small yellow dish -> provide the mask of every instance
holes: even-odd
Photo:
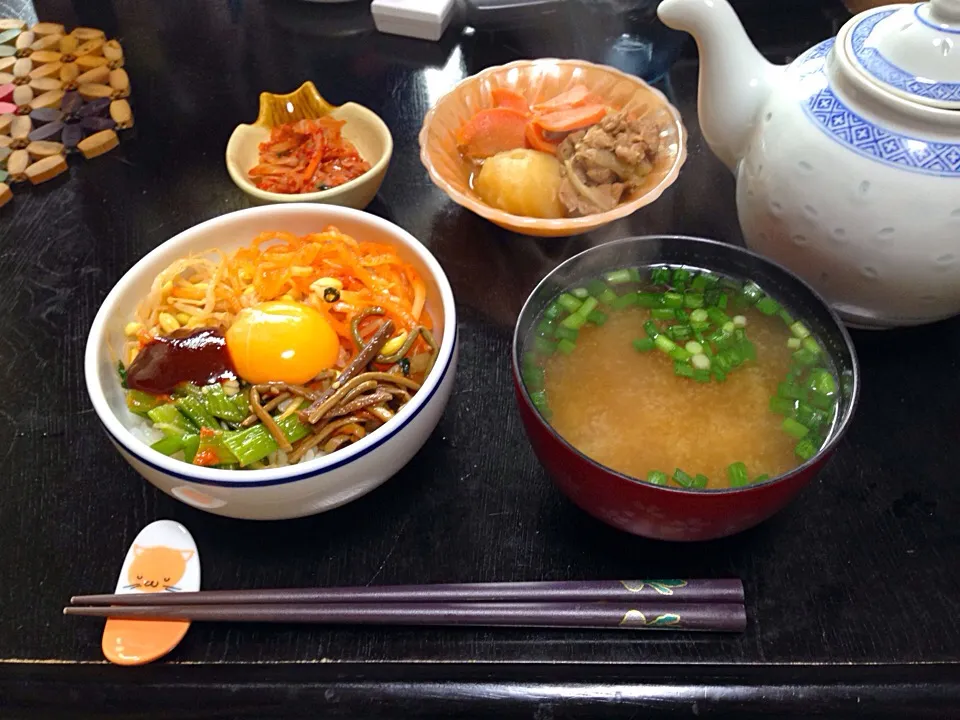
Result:
[[[231,178],[238,187],[252,197],[267,203],[314,202],[333,204],[358,209],[364,209],[375,197],[383,181],[393,150],[393,141],[391,133],[381,118],[368,108],[352,102],[339,106],[333,106],[322,97],[312,82],[307,81],[297,90],[288,94],[261,93],[258,119],[251,125],[245,124],[238,125],[229,139],[226,151],[226,165]],[[260,189],[250,179],[248,173],[259,161],[259,144],[268,138],[272,127],[306,118],[316,118],[326,115],[344,121],[343,137],[353,143],[362,158],[372,166],[362,175],[341,185],[323,191],[295,194],[276,193]]]

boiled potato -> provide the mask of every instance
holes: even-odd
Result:
[[[561,165],[553,155],[529,149],[515,149],[496,154],[486,159],[474,180],[474,190],[485,203],[514,215],[542,218],[560,218],[564,216],[565,209],[558,196],[561,180]]]

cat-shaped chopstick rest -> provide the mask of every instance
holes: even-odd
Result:
[[[185,527],[171,520],[159,520],[145,527],[137,536],[127,554],[122,567],[115,592],[119,594],[134,593],[191,592],[200,590],[200,563],[195,542]],[[181,641],[190,625],[190,621],[168,620],[136,620],[109,618],[105,625],[102,642],[103,653],[109,661],[122,665],[138,665],[148,663],[167,654]]]

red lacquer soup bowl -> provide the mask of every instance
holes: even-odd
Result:
[[[512,358],[515,388],[522,420],[535,453],[561,491],[586,512],[616,528],[647,538],[678,541],[698,541],[728,536],[759,524],[785,506],[824,466],[850,424],[859,396],[860,378],[853,342],[839,318],[811,287],[783,267],[739,247],[708,240],[678,236],[631,237],[586,250],[561,264],[540,282],[525,303],[515,330]],[[626,476],[590,459],[564,440],[537,409],[522,379],[521,360],[534,341],[536,327],[546,309],[560,293],[614,270],[630,267],[640,268],[662,264],[687,266],[746,281],[753,280],[806,324],[829,354],[840,381],[836,420],[819,452],[792,471],[765,481],[736,488],[695,490],[652,484]]]

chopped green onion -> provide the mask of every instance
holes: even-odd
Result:
[[[802,366],[812,366],[818,361],[818,357],[816,353],[810,352],[807,348],[802,348],[792,353],[793,361]]]
[[[819,355],[822,351],[819,344],[817,343],[816,339],[811,336],[809,336],[802,339],[803,348],[816,355]]]
[[[676,468],[673,475],[673,480],[682,487],[688,488],[693,487],[694,479],[680,468]]]
[[[812,429],[819,428],[827,422],[827,414],[822,410],[814,408],[804,403],[800,403],[797,408],[796,414],[796,418],[798,422],[807,427]]]
[[[691,359],[691,354],[687,352],[684,348],[678,346],[674,346],[669,352],[670,357],[676,361],[680,361],[685,362]]]
[[[755,344],[748,340],[744,340],[740,343],[739,350],[741,355],[745,361],[755,361],[757,356]]]
[[[685,307],[693,309],[702,308],[704,301],[703,294],[694,292],[688,291],[684,293],[684,303]]]
[[[165,404],[163,400],[157,396],[137,390],[128,390],[126,394],[126,403],[128,408],[134,413],[141,415],[146,415],[151,410],[159,406]]]
[[[801,348],[801,339],[796,337],[792,337],[787,340],[787,347],[794,350]]]
[[[586,288],[589,294],[599,299],[599,297],[604,291],[608,289],[607,285],[602,281],[596,278],[591,280],[587,283]]]
[[[731,318],[721,309],[716,307],[711,307],[707,309],[708,318],[718,327],[722,327],[727,323],[731,322]]]
[[[781,425],[782,429],[789,434],[798,439],[805,437],[809,433],[809,429],[792,417],[785,417]]]
[[[555,302],[568,312],[572,313],[579,309],[582,303],[575,297],[571,294],[567,293],[562,293]]]
[[[699,333],[703,333],[707,331],[710,327],[710,323],[703,321],[694,321],[690,323],[695,334]],[[694,316],[691,314],[691,318]]]
[[[709,480],[705,475],[701,474],[697,474],[694,479],[693,487],[699,489],[703,489],[707,487]]]
[[[718,289],[712,288],[706,290],[704,293],[704,302],[706,306],[717,306],[721,297],[723,297],[722,292]]]
[[[735,462],[728,466],[727,473],[730,487],[742,487],[748,484],[749,478],[745,464],[742,462]]]
[[[735,327],[739,328],[743,328],[747,326],[747,318],[743,315],[737,315],[733,317],[733,323]]]
[[[769,296],[766,296],[759,300],[756,305],[757,309],[762,313],[769,316],[777,313],[780,309],[779,303]]]
[[[803,438],[795,447],[795,454],[805,461],[812,459],[817,454],[818,448],[809,438]]]
[[[576,288],[570,291],[573,296],[581,300],[585,299],[590,296],[590,292],[585,288]]]
[[[715,380],[722,383],[726,380],[726,373],[717,367],[712,368],[712,374]]]
[[[826,396],[831,397],[836,394],[837,390],[836,382],[830,372],[822,368],[818,368],[811,371],[808,381],[808,387]]]
[[[689,378],[693,378],[694,372],[694,368],[689,363],[681,361],[675,361],[674,368],[675,375]]]
[[[685,344],[685,348],[691,355],[695,355],[703,353],[703,346],[701,343],[694,341],[690,341]]]
[[[524,352],[522,359],[521,366],[524,370],[528,368],[540,366],[540,360],[536,354],[531,351]]]
[[[741,292],[741,296],[748,304],[753,305],[758,303],[763,297],[763,292],[759,286],[752,282],[749,282],[744,285]]]
[[[612,285],[624,284],[632,281],[631,275],[628,269],[621,269],[606,273],[604,277],[607,282]]]
[[[732,321],[728,321],[721,326],[724,332],[733,334],[737,328]]]
[[[720,287],[731,290],[738,293],[742,290],[742,283],[732,278],[726,277],[721,277],[719,281]]]
[[[642,282],[642,278],[638,269],[633,267],[627,269],[631,282],[638,283]]]
[[[657,470],[652,470],[647,477],[647,482],[652,484],[664,486],[668,484],[668,476],[664,473]]]
[[[543,355],[552,355],[556,350],[556,344],[548,339],[541,337],[536,337],[534,340],[534,347],[537,352]]]
[[[664,352],[669,354],[672,350],[677,349],[677,345],[664,334],[658,334],[654,339],[657,348]]]
[[[678,268],[673,271],[672,278],[672,284],[675,288],[682,289],[688,284],[692,277],[692,272],[683,268]]]
[[[570,329],[579,330],[586,322],[586,317],[578,312],[576,312],[569,315],[561,321],[561,326]]]
[[[674,311],[674,317],[682,323],[686,323],[690,320],[686,310],[677,307]]]
[[[587,297],[583,302],[576,312],[576,314],[580,315],[586,318],[587,315],[598,307],[599,301],[593,297]]]
[[[592,323],[598,326],[601,326],[607,321],[608,317],[606,314],[601,311],[597,310],[592,310],[587,316],[587,320]]]
[[[726,309],[728,304],[728,298],[726,294],[722,294],[717,298],[716,306],[721,309]]]
[[[536,331],[538,335],[544,336],[548,336],[554,332],[555,328],[555,323],[551,320],[543,319],[537,326]]]
[[[613,302],[609,303],[612,308],[616,310],[621,310],[637,304],[639,299],[639,293],[635,292],[629,292],[617,297]]]
[[[118,361],[117,366],[117,371],[120,378],[120,384],[123,389],[128,389],[127,377],[127,373],[126,369],[123,364],[122,361]]]
[[[561,326],[555,329],[554,337],[559,340],[567,340],[573,342],[577,341],[579,334],[579,330]]]
[[[665,267],[656,267],[651,269],[651,282],[655,285],[669,285],[671,276],[669,268]]]
[[[795,321],[791,314],[784,308],[781,308],[778,314],[779,316],[787,326],[792,326]]]
[[[710,369],[711,365],[711,361],[703,352],[693,354],[691,360],[692,365],[697,369],[706,370]]]
[[[802,322],[798,321],[790,325],[790,329],[794,336],[802,340],[804,338],[808,337],[811,333]]]
[[[752,484],[756,484],[761,483],[766,481],[770,478],[769,474],[762,474],[757,476],[757,477],[753,479]]]
[[[698,279],[701,280],[705,288],[710,287],[714,287],[719,283],[720,279],[719,277],[713,274],[708,272],[704,272],[698,276]]]
[[[789,383],[778,383],[777,395],[782,398],[793,400],[802,400],[806,399],[807,393],[806,389],[797,385]]]
[[[650,308],[660,307],[663,303],[663,295],[659,293],[637,293],[637,302],[641,307]]]
[[[669,308],[655,308],[651,310],[651,318],[658,320],[671,320],[676,318],[673,310]]]
[[[808,400],[811,405],[823,410],[830,410],[834,404],[834,399],[816,390],[812,390],[809,394]]]
[[[714,356],[713,362],[715,366],[725,373],[729,373],[733,368],[734,366],[722,352]]]
[[[660,333],[659,329],[655,323],[651,320],[649,320],[644,323],[644,329],[648,336],[652,338],[656,338]]]
[[[689,325],[681,324],[676,324],[667,328],[667,333],[675,342],[683,342],[689,339],[692,335],[692,329]]]
[[[544,318],[548,320],[554,320],[559,317],[563,310],[560,305],[555,302],[550,304],[544,312]]]
[[[530,367],[523,371],[522,376],[524,383],[528,390],[533,391],[541,390],[544,388],[545,372],[542,367]]]
[[[691,321],[699,323],[703,323],[707,320],[709,316],[707,310],[701,308],[697,308],[691,312],[690,317]]]
[[[706,369],[695,368],[693,375],[694,380],[701,383],[706,383],[710,381],[711,375],[710,371]]]
[[[538,410],[543,414],[549,413],[549,406],[545,390],[538,390],[529,393],[531,401]]]
[[[609,288],[605,288],[600,294],[596,296],[599,301],[604,305],[611,306],[617,300],[617,296],[615,292]]]
[[[684,305],[683,295],[677,292],[667,291],[663,296],[663,302],[665,307],[672,308],[680,308]]]
[[[633,346],[637,351],[646,352],[653,350],[655,347],[655,341],[647,336],[646,338],[637,338],[632,341]]]
[[[772,396],[769,402],[769,407],[770,411],[776,414],[788,416],[792,416],[795,411],[795,400],[789,398],[778,396]]]
[[[557,344],[557,349],[561,352],[566,355],[570,355],[576,347],[575,343],[568,340],[560,340]]]

